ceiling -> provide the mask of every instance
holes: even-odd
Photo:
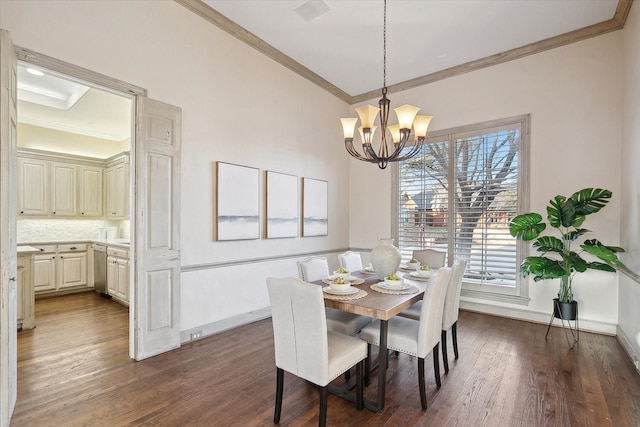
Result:
[[[387,0],[387,84],[390,93],[499,63],[622,28],[633,0]],[[383,0],[174,0],[202,17],[351,104],[378,97],[383,83]],[[18,122],[114,141],[122,141],[130,137],[131,99],[85,85],[43,69],[44,76],[35,76],[26,71],[28,64],[20,64],[18,71],[19,102],[18,107]]]
[[[621,28],[633,0],[387,0],[387,85],[392,92],[498,63]],[[355,102],[376,96],[383,84],[383,0],[175,0],[188,8],[349,102]]]

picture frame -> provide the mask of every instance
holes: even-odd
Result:
[[[265,207],[266,213],[265,230],[266,238],[290,238],[298,236],[299,226],[299,201],[298,178],[297,176],[271,171],[265,171],[266,199]]]
[[[319,236],[324,236],[328,235],[328,181],[309,178],[303,178],[303,216],[302,237]]]
[[[250,167],[217,161],[216,171],[216,241],[260,239],[260,212],[259,208],[260,190],[260,180],[259,169]]]

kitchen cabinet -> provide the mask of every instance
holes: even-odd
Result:
[[[51,291],[56,289],[56,252],[55,245],[53,250],[45,249],[42,253],[34,255],[33,266],[34,266],[33,273],[34,290],[36,294],[45,291]]]
[[[85,244],[84,246],[84,250],[78,250],[77,246],[64,247],[58,250],[58,258],[59,274],[57,282],[57,289],[63,289],[71,287],[86,286],[88,277],[87,274],[88,256]]]
[[[129,218],[129,195],[130,175],[129,154],[125,152],[105,160],[22,148],[18,152],[18,212],[20,216],[33,216],[51,218],[99,218],[118,219]]]
[[[121,248],[107,247],[107,289],[109,294],[119,302],[128,305],[129,301],[130,270],[129,251]]]
[[[34,256],[33,265],[33,281],[35,294],[40,296],[66,292],[73,290],[83,290],[90,287],[88,279],[88,250],[86,242],[77,244],[71,243],[72,244],[49,245],[41,247],[43,250]]]
[[[76,180],[77,168],[73,165],[62,163],[51,163],[51,204],[50,211],[53,216],[77,216],[77,199]]]
[[[32,329],[35,325],[34,295],[33,284],[31,277],[31,273],[32,253],[26,254],[18,254],[17,261],[17,275],[16,292],[17,314],[17,322],[19,329]]]
[[[121,162],[107,168],[106,171],[106,216],[109,218],[123,218],[128,216],[129,194],[129,166],[128,157],[121,159]]]
[[[79,195],[80,215],[83,217],[103,217],[103,168],[86,166],[79,166],[80,191]]]
[[[48,167],[49,163],[45,161],[34,159],[18,157],[17,161],[18,169],[18,211],[20,215],[48,215],[49,211],[48,200],[49,200],[48,191],[49,182],[48,175]]]

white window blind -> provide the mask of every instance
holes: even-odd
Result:
[[[483,291],[519,295],[518,270],[520,255],[518,242],[509,235],[509,222],[523,207],[523,192],[526,188],[523,177],[523,129],[528,129],[528,116],[465,127],[429,139],[417,156],[398,165],[398,193],[397,243],[404,260],[409,260],[414,249],[432,248],[446,251],[448,260],[465,259],[467,263],[464,280],[465,287]]]

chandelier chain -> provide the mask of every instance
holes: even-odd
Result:
[[[386,36],[387,22],[386,18],[387,14],[387,2],[388,1],[384,0],[383,25],[383,87],[386,88],[386,58],[387,54],[386,49]]]

